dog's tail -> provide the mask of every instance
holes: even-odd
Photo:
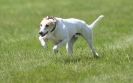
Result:
[[[90,28],[92,28],[93,29],[97,24],[104,16],[105,15],[100,15],[90,26],[89,24]]]

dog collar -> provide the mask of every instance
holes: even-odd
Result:
[[[51,31],[52,32],[55,30],[56,26],[56,22],[55,21],[55,25]]]

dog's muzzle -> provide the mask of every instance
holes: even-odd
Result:
[[[48,32],[48,31],[44,33],[43,32],[39,32],[39,33],[42,37],[46,35]]]

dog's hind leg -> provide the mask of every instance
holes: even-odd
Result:
[[[99,56],[95,49],[94,45],[93,44],[93,35],[91,30],[89,31],[85,31],[87,32],[82,34],[83,38],[87,41],[88,44],[91,49],[92,53],[93,53],[94,57],[98,58]]]
[[[77,37],[74,35],[68,42],[66,45],[66,48],[69,55],[70,53],[70,56],[73,52],[73,46],[78,37]]]

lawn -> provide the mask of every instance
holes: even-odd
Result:
[[[0,83],[133,83],[133,24],[133,0],[0,0]],[[52,44],[50,41],[48,49],[42,48],[38,39],[39,24],[43,17],[50,15],[65,18],[71,18],[69,17],[78,18],[84,20],[89,24],[92,23],[102,13],[105,17],[94,30],[94,43],[97,50],[101,57],[99,59],[95,59],[92,54],[86,42],[82,38],[78,39],[78,40],[74,46],[74,52],[73,56],[68,56],[66,53],[65,47],[61,48],[59,54],[54,54],[52,51]]]

